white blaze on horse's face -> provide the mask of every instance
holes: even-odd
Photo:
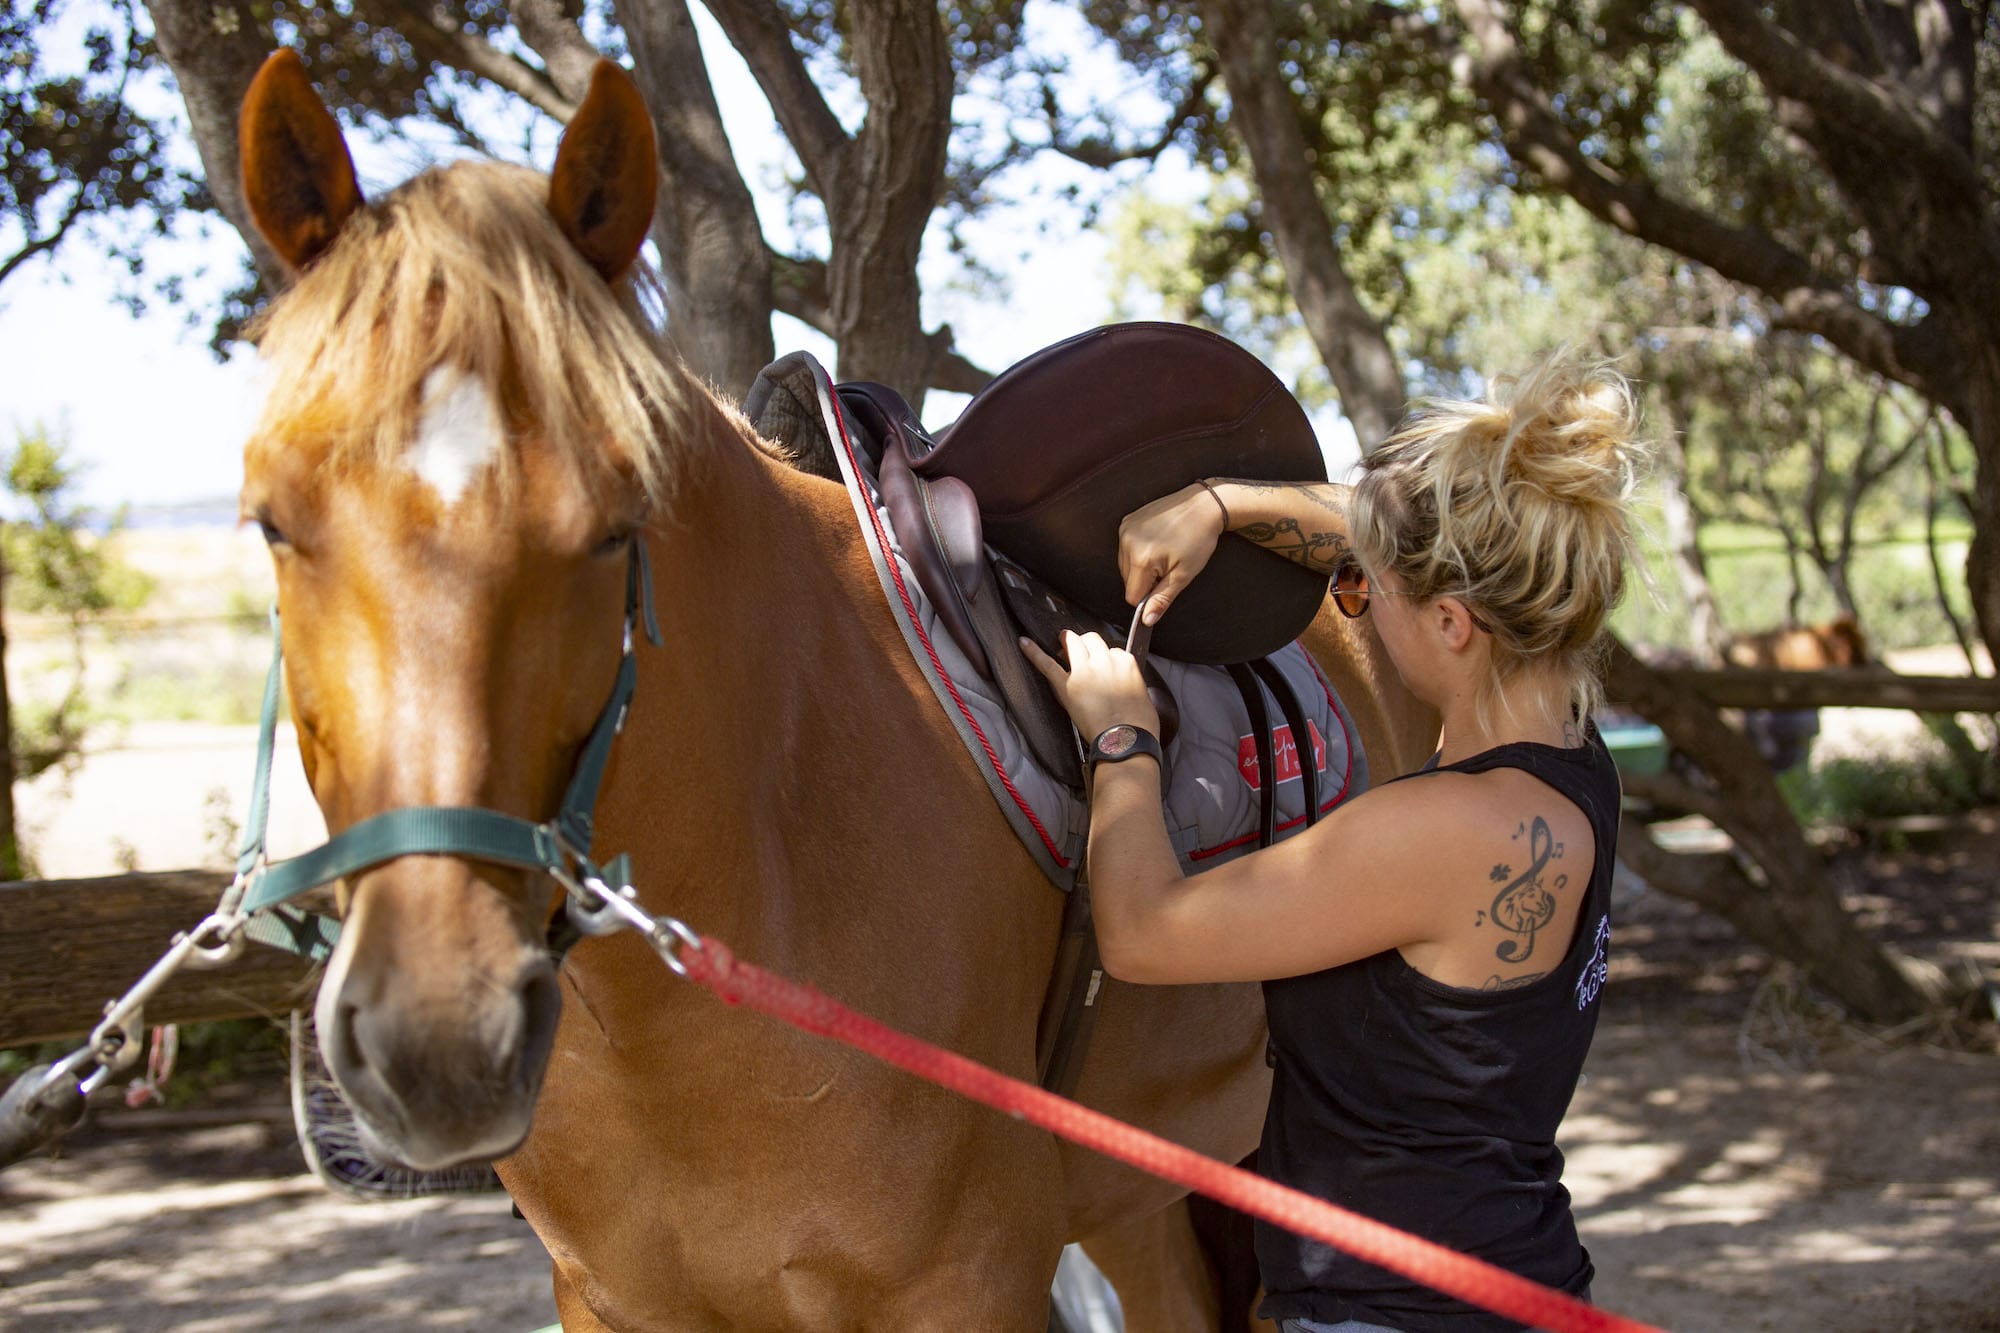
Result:
[[[506,437],[494,397],[484,382],[450,367],[438,367],[426,377],[423,388],[424,407],[418,434],[407,455],[409,466],[436,493],[447,508],[454,506],[483,472],[498,460]]]

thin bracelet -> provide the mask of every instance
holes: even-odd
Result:
[[[1196,483],[1209,493],[1216,503],[1222,514],[1224,532],[1229,531],[1231,526],[1229,511],[1216,490],[1206,479],[1197,479]]]

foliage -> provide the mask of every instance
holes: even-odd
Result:
[[[254,1080],[262,1085],[284,1077],[289,1058],[288,1031],[283,1023],[264,1018],[249,1018],[178,1024],[178,1047],[171,1075],[160,1092],[166,1106],[185,1107],[227,1085]],[[0,1050],[0,1082],[13,1079],[35,1065],[61,1059],[76,1048],[78,1041],[66,1040]]]
[[[47,712],[14,718],[9,759],[14,778],[28,777],[73,758],[81,741],[85,628],[94,617],[106,611],[135,609],[152,593],[151,580],[108,556],[101,537],[89,530],[94,516],[70,501],[76,471],[67,458],[67,442],[39,424],[19,433],[15,449],[4,459],[4,486],[8,494],[26,509],[26,517],[0,525],[0,556],[6,572],[7,611],[48,613],[65,620],[72,647],[72,679],[66,691]]]
[[[1723,523],[1704,527],[1705,563],[1714,594],[1732,631],[1753,632],[1785,624],[1795,608],[1797,621],[1811,623],[1831,618],[1841,607],[1829,583],[1811,571],[1804,572],[1805,589],[1795,603],[1792,593],[1792,565],[1782,541],[1770,530],[1750,525]],[[1853,595],[1863,627],[1879,651],[1952,643],[1951,627],[1939,605],[1923,547],[1923,533],[1905,528],[1888,530],[1860,549],[1852,573]],[[1636,588],[1613,618],[1613,628],[1630,642],[1681,648],[1691,647],[1688,611],[1657,535],[1657,525],[1650,525],[1643,547],[1658,598]],[[1962,567],[1966,532],[1962,527],[1942,551],[1947,573]],[[1952,577],[1949,589],[1955,608],[1963,615],[1967,596],[1962,580]]]
[[[0,283],[38,256],[53,252],[72,235],[85,234],[135,276],[142,270],[145,243],[165,233],[178,213],[202,200],[199,183],[169,163],[165,149],[169,126],[134,109],[127,97],[128,84],[154,61],[148,45],[137,30],[131,0],[114,3],[82,34],[82,68],[62,69],[44,47],[70,7],[61,0],[7,0],[0,12],[0,217],[6,218],[10,249],[0,261]]]
[[[1860,757],[1842,756],[1810,764],[1801,764],[1779,776],[1779,787],[1803,824],[1853,826],[1916,815],[1943,815],[1963,813],[1983,804],[1979,785],[1942,745],[1932,744],[1911,753]]]

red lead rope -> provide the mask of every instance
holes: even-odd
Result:
[[[702,936],[699,945],[678,951],[686,973],[732,1005],[744,1005],[808,1031],[842,1041],[909,1072],[1130,1165],[1185,1186],[1235,1208],[1330,1245],[1484,1309],[1554,1333],[1661,1333],[1652,1327],[1612,1314],[1551,1288],[1202,1155],[870,1019],[812,989],[735,959],[725,945]]]

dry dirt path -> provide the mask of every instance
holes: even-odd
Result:
[[[1644,893],[1624,903],[1604,1023],[1563,1136],[1582,1229],[1598,1265],[1597,1295],[1605,1306],[1676,1330],[2000,1331],[2000,1057],[1878,1038],[1838,1026],[1773,982],[1767,963],[1685,905]],[[168,1133],[90,1131],[61,1160],[33,1160],[0,1175],[0,1326],[40,1330],[535,1329],[552,1320],[546,1255],[500,1196],[375,1205],[339,1201],[301,1171],[287,1123],[266,1123]],[[1948,937],[1986,942],[2000,934],[1999,835],[1987,833],[1951,850],[1894,859],[1886,930],[1918,949]]]

